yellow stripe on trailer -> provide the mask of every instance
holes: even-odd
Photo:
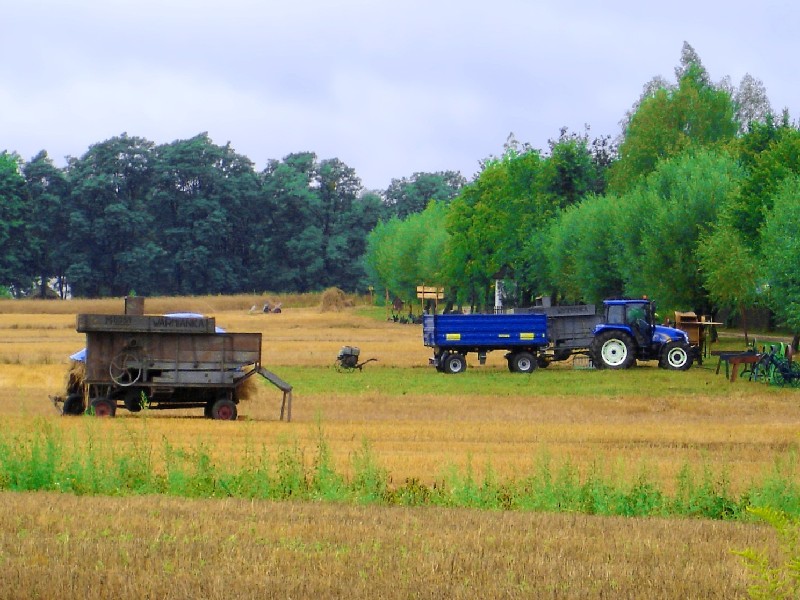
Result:
[[[459,333],[447,333],[445,337],[446,341],[460,341],[461,339],[461,334]]]
[[[501,338],[509,338],[511,337],[510,334],[499,334],[498,337]]]
[[[521,333],[520,334],[520,339],[523,340],[531,340],[535,339],[536,334],[534,333],[527,332],[523,332]]]

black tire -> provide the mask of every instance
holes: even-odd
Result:
[[[445,373],[452,374],[457,374],[463,372],[467,369],[467,363],[466,358],[463,354],[457,353],[449,353],[444,358],[443,369]]]
[[[664,369],[685,371],[691,367],[693,361],[692,350],[691,346],[681,341],[671,341],[663,348],[659,362],[659,366]]]
[[[135,390],[128,390],[124,396],[123,403],[126,409],[131,412],[135,413],[141,411],[142,407],[141,396],[142,392],[137,389]]]
[[[85,411],[85,407],[82,394],[71,394],[67,396],[62,409],[62,414],[66,416],[77,416],[82,415]]]
[[[213,405],[211,413],[212,418],[216,420],[236,420],[238,416],[238,412],[236,404],[233,401],[226,398],[217,400]]]
[[[116,411],[116,401],[109,398],[96,398],[91,403],[92,411],[95,417],[110,418],[115,417]]]
[[[606,331],[598,335],[593,341],[591,347],[592,361],[596,368],[601,369],[627,369],[635,364],[634,344],[630,336],[624,332],[616,331]]]
[[[537,363],[535,358],[531,353],[525,352],[517,352],[512,355],[510,359],[513,368],[513,372],[524,373],[531,373],[536,369]]]

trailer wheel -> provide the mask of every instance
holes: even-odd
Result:
[[[536,361],[533,355],[527,352],[520,352],[513,354],[510,360],[512,364],[514,372],[523,373],[530,373],[534,371],[536,367]]]
[[[634,347],[631,338],[627,334],[616,331],[607,331],[600,334],[593,340],[591,350],[593,362],[597,368],[618,369],[625,369],[631,367],[635,361]]]
[[[220,399],[215,402],[212,408],[211,415],[214,420],[236,420],[238,415],[237,406],[232,400],[226,399]]]
[[[658,365],[662,368],[673,370],[686,370],[690,368],[692,363],[691,347],[679,341],[672,341],[665,345]]]
[[[99,417],[105,417],[114,418],[116,411],[116,401],[106,398],[97,398],[91,402],[91,406],[94,416]]]
[[[443,369],[445,373],[454,374],[460,373],[466,370],[467,366],[466,358],[463,354],[457,353],[449,353],[444,359]]]
[[[80,415],[85,412],[85,408],[82,394],[69,394],[64,402],[62,413],[63,415],[74,416]]]

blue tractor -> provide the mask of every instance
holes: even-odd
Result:
[[[605,315],[601,322],[594,327],[592,341],[589,348],[594,366],[601,369],[624,369],[633,366],[637,360],[659,360],[659,367],[675,370],[686,370],[690,368],[694,359],[695,349],[690,345],[687,333],[681,330],[656,324],[654,303],[647,299],[604,300]]]

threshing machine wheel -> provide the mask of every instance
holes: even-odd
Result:
[[[75,393],[67,396],[62,409],[62,414],[65,415],[75,416],[83,414],[85,410],[83,399],[83,394]]]
[[[218,420],[236,420],[238,415],[236,404],[231,400],[226,398],[217,400],[213,405],[211,413],[212,418]]]
[[[116,402],[108,398],[96,398],[91,403],[91,407],[95,416],[98,417],[114,417],[116,412]]]
[[[140,353],[129,349],[122,349],[111,361],[109,367],[109,374],[113,382],[118,386],[125,387],[132,385],[139,381],[142,375],[142,357]]]

